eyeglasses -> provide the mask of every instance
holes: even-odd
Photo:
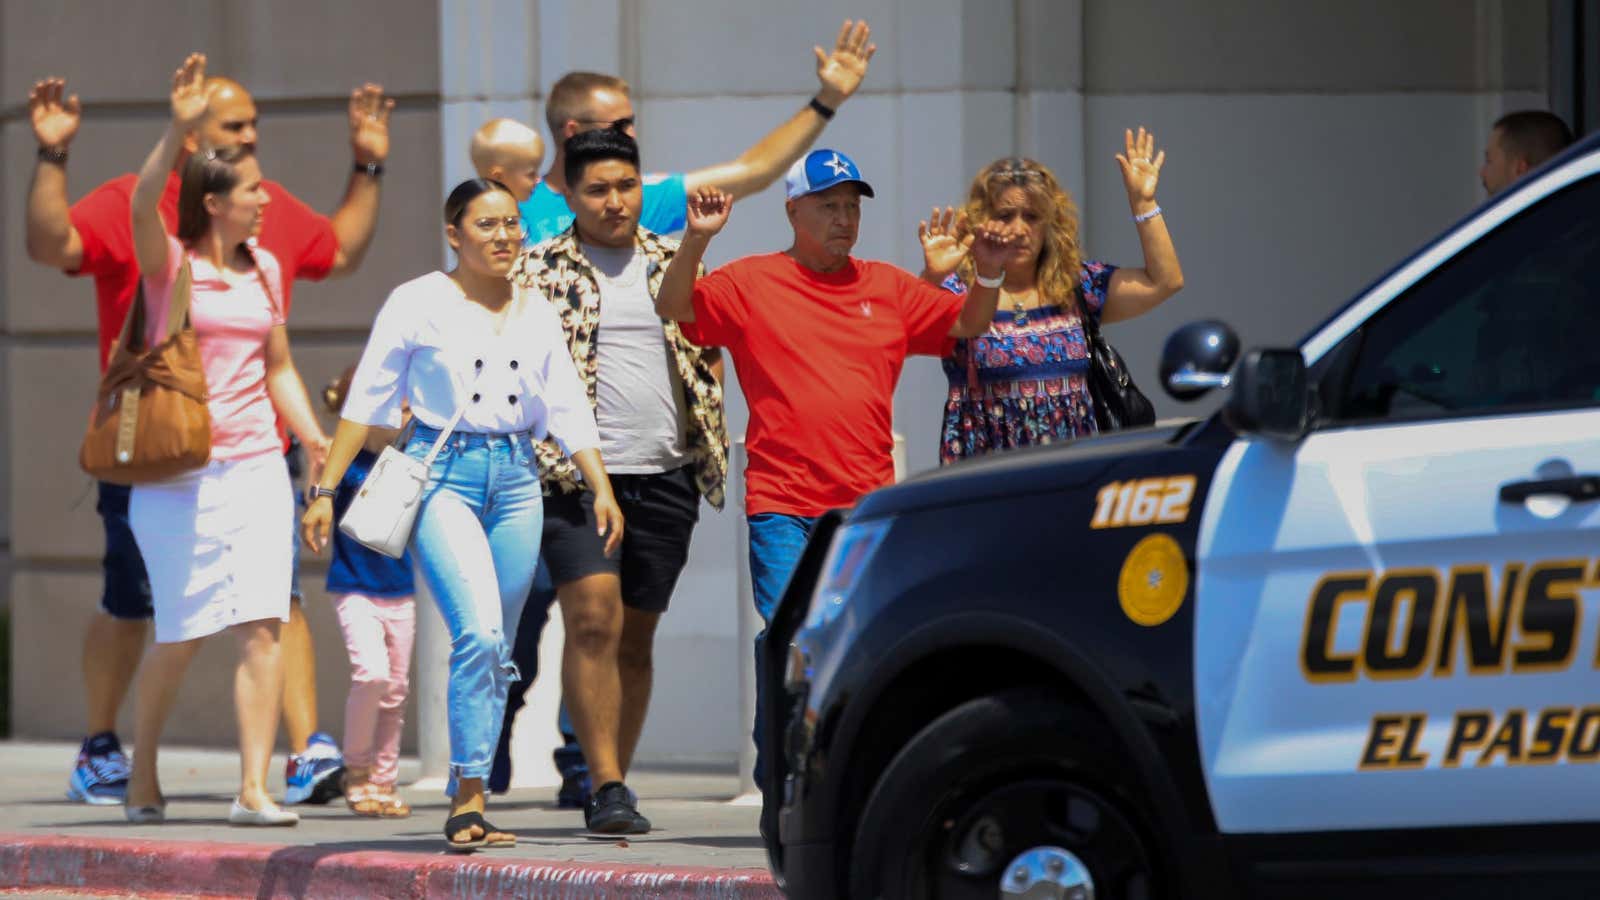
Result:
[[[506,236],[513,238],[522,237],[523,229],[521,218],[516,216],[501,218],[480,218],[473,221],[474,228],[492,237],[503,230]]]
[[[587,125],[596,125],[621,133],[625,133],[636,125],[636,117],[631,115],[614,120],[577,119],[580,124]]]

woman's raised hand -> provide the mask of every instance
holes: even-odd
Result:
[[[172,119],[174,125],[185,131],[193,129],[205,115],[209,101],[205,88],[206,55],[192,52],[174,73],[171,100]]]
[[[1010,255],[1019,238],[999,222],[990,220],[977,227],[975,234],[976,239],[972,244],[972,251],[976,274],[985,277],[993,277],[1003,271],[1005,262]]]
[[[942,209],[934,206],[930,219],[919,222],[918,234],[923,250],[925,266],[924,276],[930,280],[942,281],[958,268],[972,248],[976,235],[968,230],[964,212],[958,212],[948,206]]]
[[[1165,159],[1164,150],[1156,153],[1154,136],[1141,126],[1136,134],[1130,130],[1125,130],[1125,153],[1117,154],[1115,158],[1122,172],[1130,203],[1134,204],[1154,202],[1159,175]]]
[[[715,187],[702,187],[687,198],[686,233],[710,237],[720,232],[728,220],[734,200],[731,195]]]

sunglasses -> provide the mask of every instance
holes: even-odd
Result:
[[[990,173],[988,180],[1010,180],[1018,182],[1033,180],[1043,180],[1046,174],[1040,169],[1017,158],[1011,158],[1006,161],[1004,166]]]
[[[623,133],[635,126],[636,118],[631,115],[614,120],[577,119],[579,123],[585,125],[597,125],[603,128]]]

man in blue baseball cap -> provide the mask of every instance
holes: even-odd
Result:
[[[658,315],[678,321],[685,337],[703,347],[727,347],[751,413],[747,433],[746,504],[751,572],[757,610],[768,623],[816,521],[826,510],[851,506],[861,495],[893,482],[892,399],[905,358],[911,354],[942,355],[951,340],[985,333],[994,314],[1010,237],[998,223],[988,223],[968,240],[979,278],[967,296],[952,294],[889,264],[853,258],[864,198],[875,196],[856,164],[838,149],[816,149],[794,163],[787,175],[785,208],[795,238],[784,252],[747,256],[696,280],[704,252],[731,212],[732,196],[712,186],[689,195],[686,232],[654,298]]]

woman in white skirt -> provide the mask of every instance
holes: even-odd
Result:
[[[241,754],[241,784],[228,818],[235,825],[293,825],[299,817],[276,806],[265,787],[280,709],[283,678],[278,629],[289,618],[292,494],[275,421],[280,415],[311,453],[314,469],[325,459],[328,444],[290,357],[280,293],[282,275],[272,254],[250,244],[268,200],[257,159],[250,155],[184,148],[185,138],[207,112],[203,56],[195,54],[174,75],[171,125],[141,168],[132,198],[132,229],[152,339],[164,333],[168,298],[186,260],[193,274],[190,310],[208,386],[213,439],[208,465],[167,481],[135,486],[130,501],[130,524],[147,566],[155,608],[155,647],[145,658],[138,685],[134,759],[124,812],[131,823],[161,823],[165,808],[157,771],[157,744],[183,676],[205,637],[231,631],[241,647],[234,692]],[[167,234],[158,207],[173,167],[181,172],[176,238]]]

